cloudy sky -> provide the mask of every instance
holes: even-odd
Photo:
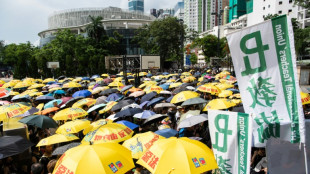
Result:
[[[6,43],[23,43],[29,41],[34,44],[38,44],[39,37],[37,34],[41,31],[47,28],[47,23],[48,15],[56,11],[66,9],[76,8],[97,7],[106,7],[110,6],[119,7],[126,9],[128,9],[128,0],[0,0],[0,40],[5,40]],[[174,6],[179,0],[144,0],[145,10],[146,13],[149,13],[149,9],[154,8],[158,9],[163,8],[173,8]]]

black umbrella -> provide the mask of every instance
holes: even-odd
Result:
[[[50,128],[57,128],[58,126],[58,124],[51,118],[47,116],[43,115],[32,115],[34,116],[29,116],[21,119],[20,121],[19,119],[19,122],[29,125],[35,126],[43,129]]]
[[[103,91],[100,93],[98,94],[101,95],[109,95],[113,93],[117,93],[118,91],[119,90],[115,89],[111,88],[113,89],[107,89]]]
[[[153,91],[154,92],[151,92],[145,95],[141,98],[141,103],[146,102],[144,101],[149,101],[157,95],[157,92]]]
[[[134,100],[128,99],[127,100],[123,100],[119,102],[115,105],[112,107],[111,111],[116,111],[121,109],[126,106],[131,104],[134,103]]]
[[[61,80],[66,78],[66,76],[62,76],[58,77],[58,80]]]
[[[69,100],[64,104],[66,108],[67,107],[70,107],[77,101],[84,98],[83,96],[78,96],[80,97],[76,97]]]
[[[165,97],[157,97],[159,98],[155,98],[150,101],[147,105],[147,107],[154,105],[161,102],[161,101],[165,100]]]
[[[32,143],[26,139],[23,138],[19,136],[2,136],[4,137],[0,137],[0,159],[1,159],[14,155],[18,154],[23,152],[29,148],[34,144]]]
[[[167,100],[166,98],[166,102],[169,102],[169,104],[174,96],[170,96]]]
[[[124,92],[129,89],[133,87],[133,85],[129,85],[124,87],[120,90],[120,92]]]
[[[245,113],[244,108],[243,106],[235,106],[237,107],[233,107],[232,111],[235,112]]]
[[[32,115],[40,110],[34,107],[33,107],[24,113],[20,115],[14,116],[15,117],[24,117]]]
[[[143,124],[152,123],[163,119],[169,116],[165,115],[159,114],[154,114],[156,115],[153,115],[149,117],[145,120]]]
[[[47,96],[43,95],[44,96],[40,96],[35,99],[35,101],[38,101],[40,103],[46,103],[55,99],[55,98],[51,96]]]
[[[173,91],[172,93],[176,94],[181,92],[184,91],[189,90],[185,88],[187,87],[185,86],[183,87],[179,87],[174,90]]]
[[[63,154],[68,150],[81,144],[80,142],[72,142],[72,143],[62,146],[61,146],[57,148],[53,151],[52,155],[61,155]]]
[[[137,108],[129,108],[127,109],[126,109],[117,113],[115,116],[116,118],[119,117],[125,117],[132,116],[138,113],[142,113],[143,111],[143,109]]]

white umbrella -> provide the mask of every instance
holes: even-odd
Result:
[[[129,105],[128,105],[122,108],[121,111],[129,108],[138,108],[142,109],[138,104],[134,103]]]
[[[192,116],[185,119],[180,122],[177,128],[178,129],[184,128],[191,127],[198,124],[208,120],[208,115],[206,114],[199,114],[201,115]]]
[[[171,96],[172,92],[164,90],[165,91],[160,91],[160,94],[170,94]]]

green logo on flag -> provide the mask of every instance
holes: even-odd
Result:
[[[214,120],[214,124],[217,130],[217,132],[215,132],[215,144],[212,144],[213,148],[216,149],[221,152],[227,152],[227,144],[228,138],[227,140],[228,135],[232,135],[232,130],[228,130],[228,127],[229,115],[222,114],[218,114],[215,118]],[[222,148],[219,144],[219,138],[220,134],[223,134],[223,143]],[[224,122],[224,126],[222,123],[222,129],[219,124],[220,120],[223,120]]]

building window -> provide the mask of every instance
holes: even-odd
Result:
[[[289,8],[288,13],[292,12],[292,9],[290,9]]]
[[[270,5],[268,5],[268,8],[270,8]]]
[[[294,0],[289,0],[290,5],[293,1]]]
[[[282,14],[282,11],[278,11],[278,14]]]
[[[265,10],[265,7],[263,7],[263,10]]]
[[[279,1],[279,5],[282,5],[282,1]]]

